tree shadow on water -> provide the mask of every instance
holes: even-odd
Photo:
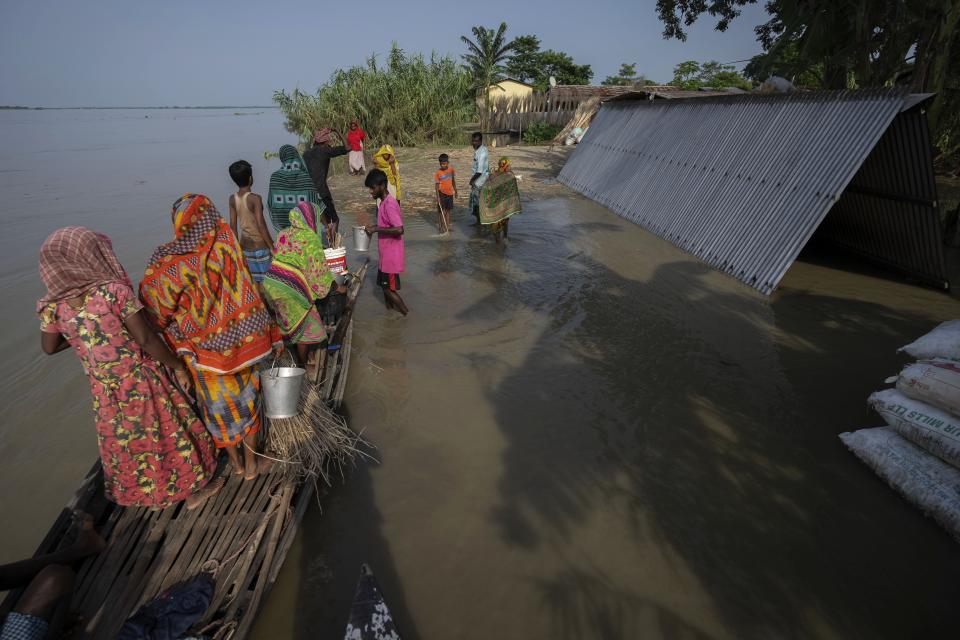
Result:
[[[592,548],[551,575],[531,580],[559,637],[617,637],[638,625],[663,637],[708,637],[682,610],[658,604],[649,594],[668,593],[683,601],[684,582],[645,576],[641,565],[634,584],[594,579],[613,563],[647,553],[683,561],[676,574],[690,573],[707,597],[723,635],[748,638],[802,638],[832,633],[845,637],[941,637],[955,621],[946,608],[959,592],[954,579],[960,563],[947,537],[920,516],[903,521],[909,509],[844,450],[835,434],[858,426],[856,416],[864,417],[865,387],[888,374],[889,355],[833,366],[847,344],[861,351],[879,348],[883,338],[923,326],[927,319],[880,305],[797,292],[768,300],[735,284],[720,285],[709,266],[685,259],[659,266],[647,281],[630,280],[578,252],[573,232],[567,246],[554,249],[571,262],[563,269],[530,270],[522,286],[504,279],[499,290],[464,313],[479,313],[496,305],[498,295],[518,296],[527,307],[552,308],[549,325],[523,363],[486,390],[505,442],[499,502],[490,514],[507,543],[529,550],[562,548],[578,541],[579,529],[599,512],[615,514],[624,524],[611,546],[636,539],[635,548]],[[846,320],[819,325],[811,319],[810,309],[828,309]],[[655,613],[640,615],[641,603]],[[891,533],[906,526],[908,536]]]
[[[311,506],[301,524],[302,564],[300,568],[295,625],[295,638],[342,638],[345,631],[362,563],[367,563],[373,570],[396,626],[405,640],[418,640],[420,636],[413,621],[389,545],[381,529],[382,517],[377,506],[371,470],[382,463],[383,451],[369,451],[381,461],[361,460],[350,470],[344,483],[326,492],[319,509]],[[344,404],[345,417],[350,418]],[[347,532],[345,526],[353,527]]]
[[[541,599],[554,617],[555,632],[553,637],[563,640],[575,640],[586,636],[584,630],[589,629],[593,636],[611,640],[642,637],[650,637],[651,628],[659,637],[695,640],[710,640],[712,636],[697,629],[675,613],[651,600],[639,597],[629,590],[618,587],[605,576],[569,568],[546,580],[536,580],[534,586],[541,595]]]

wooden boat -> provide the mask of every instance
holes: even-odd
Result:
[[[392,615],[380,589],[372,570],[367,564],[362,564],[349,619],[343,640],[401,640],[393,621]]]
[[[70,611],[81,618],[70,637],[88,639],[114,639],[123,623],[143,605],[174,585],[207,571],[215,573],[215,590],[211,605],[198,625],[208,637],[241,639],[247,636],[260,609],[275,580],[317,486],[312,482],[299,482],[287,479],[276,465],[250,482],[230,474],[223,489],[195,510],[187,510],[182,503],[160,511],[121,507],[105,499],[102,468],[98,460],[39,546],[35,555],[48,554],[62,547],[75,508],[93,515],[96,528],[108,542],[106,550],[75,567],[78,572]],[[331,342],[342,336],[339,349],[327,351],[321,390],[322,397],[336,410],[342,403],[349,366],[353,334],[352,307],[359,293],[367,267],[366,263],[356,274],[348,295],[349,303]],[[7,614],[15,605],[22,591],[11,591],[0,606],[0,614]]]

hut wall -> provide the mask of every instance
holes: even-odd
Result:
[[[817,232],[817,236],[881,264],[911,276],[931,286],[948,288],[947,271],[927,120],[925,110],[918,106],[898,115],[865,162]]]

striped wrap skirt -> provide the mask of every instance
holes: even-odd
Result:
[[[236,446],[247,436],[257,433],[261,426],[260,409],[260,382],[259,373],[255,367],[248,367],[240,371],[228,374],[221,374],[188,366],[194,381],[196,394],[199,406],[199,414],[212,437],[217,448]]]
[[[250,273],[255,283],[260,284],[271,265],[272,261],[272,252],[268,249],[258,249],[254,250],[244,250],[243,254]]]

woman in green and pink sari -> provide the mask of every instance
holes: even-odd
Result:
[[[290,225],[278,234],[274,249],[274,260],[262,283],[263,290],[275,313],[278,325],[286,341],[295,344],[299,360],[305,365],[310,347],[321,343],[327,339],[326,328],[317,307],[317,302],[326,298],[335,286],[334,278],[326,263],[323,242],[322,206],[309,202],[302,202],[289,212]]]

